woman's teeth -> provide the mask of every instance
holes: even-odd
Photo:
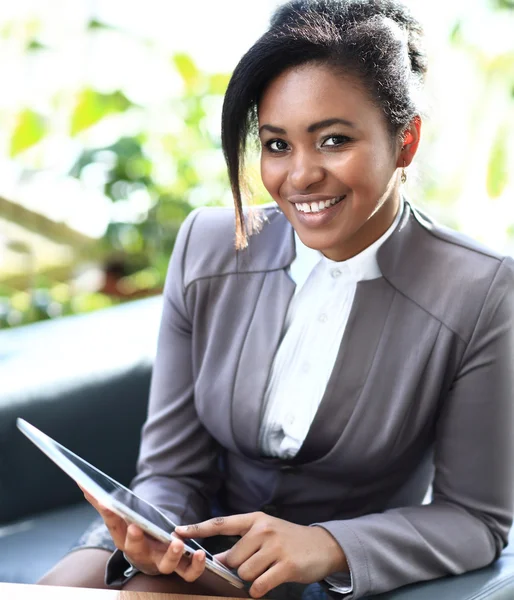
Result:
[[[337,197],[323,201],[316,202],[316,201],[308,203],[307,202],[301,203],[295,203],[295,208],[301,212],[308,213],[316,213],[328,208],[338,203],[343,200],[346,196]]]

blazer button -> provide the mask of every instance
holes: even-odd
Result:
[[[275,505],[271,504],[266,504],[261,507],[261,511],[270,516],[277,517],[278,517],[278,509]]]

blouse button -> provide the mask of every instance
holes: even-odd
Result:
[[[339,277],[341,274],[341,270],[338,268],[336,268],[331,271],[331,275],[334,279]]]
[[[324,323],[328,321],[328,315],[325,313],[321,313],[318,318],[319,322]]]

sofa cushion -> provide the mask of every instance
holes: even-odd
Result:
[[[128,483],[134,474],[141,428],[146,415],[151,372],[156,345],[162,297],[136,301],[90,314],[40,323],[0,332],[0,380],[2,384],[0,401],[0,525],[23,517],[78,502],[82,496],[76,485],[19,432],[15,425],[17,417],[22,417],[122,483]]]
[[[4,582],[25,583],[34,583],[71,549],[92,520],[97,516],[96,512],[86,501],[63,509],[51,511],[0,527],[0,581]]]

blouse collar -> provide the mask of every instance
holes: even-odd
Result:
[[[400,205],[394,220],[392,224],[382,236],[358,254],[345,261],[333,261],[324,256],[320,251],[312,249],[303,244],[295,231],[294,234],[296,256],[290,267],[290,276],[296,284],[296,294],[300,290],[313,270],[318,265],[324,270],[345,275],[344,280],[355,283],[359,281],[376,279],[382,276],[377,259],[378,250],[396,229],[400,221],[404,208],[404,199],[400,196]]]

